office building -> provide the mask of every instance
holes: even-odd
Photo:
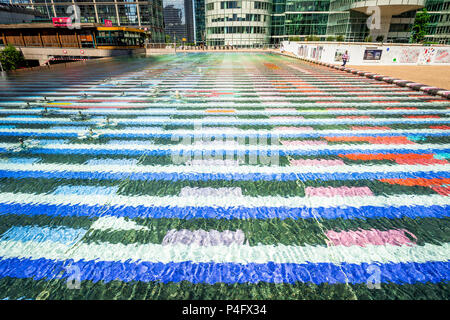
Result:
[[[241,47],[246,47],[268,43],[270,42],[270,32],[272,5],[272,1],[253,1],[247,0],[231,1],[205,0],[206,41],[207,45],[216,46],[229,45]]]
[[[206,44],[206,38],[205,11],[205,0],[192,0],[194,4],[194,36],[195,42],[197,45],[202,44]]]
[[[263,2],[266,9],[260,10],[260,1],[228,1],[206,0],[205,18],[207,45],[225,45],[229,44],[241,46],[256,45],[269,43],[276,44],[284,40],[303,40],[312,36],[319,40],[335,39],[340,36],[346,41],[375,41],[409,43],[411,36],[411,28],[414,22],[417,11],[425,7],[431,15],[426,41],[441,43],[450,43],[450,0],[375,0],[370,2],[353,0],[274,0]],[[381,21],[367,21],[376,9]],[[255,18],[263,19],[259,21],[249,20]]]
[[[93,23],[102,24],[107,20],[111,21],[114,26],[123,26],[132,27],[145,30],[150,32],[150,42],[164,42],[164,26],[162,10],[162,0],[149,0],[145,1],[137,0],[91,0],[83,1],[61,0],[0,0],[1,3],[20,4],[23,6],[39,11],[50,20],[54,17],[71,17],[78,18],[80,23]],[[77,13],[73,8],[75,4],[79,9],[79,17]]]

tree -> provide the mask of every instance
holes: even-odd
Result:
[[[427,10],[425,8],[421,11],[417,12],[414,23],[411,29],[411,42],[418,43],[423,42],[427,33],[427,27],[430,21],[431,17]]]
[[[0,51],[0,63],[1,63],[4,70],[14,70],[21,66],[25,63],[25,60],[21,52],[11,45],[7,45],[4,49]]]

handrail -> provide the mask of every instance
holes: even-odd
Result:
[[[224,45],[220,46],[202,45],[190,45],[176,44],[176,50],[186,51],[193,50],[199,51],[200,50],[228,50],[226,51],[235,50],[246,50],[250,49],[267,50],[271,50],[280,48],[278,44],[258,44],[243,46]],[[149,43],[145,45],[147,49],[174,49],[174,43]]]

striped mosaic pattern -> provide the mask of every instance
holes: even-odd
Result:
[[[123,58],[72,65],[47,72],[17,74],[0,80],[0,298],[7,299],[449,299],[450,245],[449,100],[389,84],[274,54],[182,54],[152,58]]]

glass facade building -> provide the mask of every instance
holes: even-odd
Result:
[[[328,20],[330,0],[308,1],[310,0],[286,0],[285,13],[285,34],[289,36],[300,36],[302,37],[312,35],[322,38],[326,37],[327,22]]]
[[[207,45],[214,46],[219,46],[228,45],[240,47],[248,47],[256,45],[265,44],[270,42],[270,34],[272,1],[252,1],[248,0],[230,1],[206,0],[205,5],[206,9],[205,13],[206,25],[206,39]]]
[[[377,0],[373,2],[360,1],[356,0],[331,0],[330,5],[330,13],[327,30],[327,34],[339,36],[343,36],[348,41],[364,41],[367,37],[373,41],[396,42],[409,42],[409,32],[417,10],[423,8],[425,4],[425,0],[404,0],[400,1],[394,0]],[[381,20],[375,23],[380,25],[375,28],[369,29],[370,21],[367,20],[373,12],[378,12]]]
[[[200,44],[205,44],[206,42],[206,35],[205,14],[205,0],[192,0],[194,4],[194,31],[195,43],[199,45]]]
[[[186,42],[199,44],[247,46],[278,43],[284,40],[303,40],[309,36],[314,36],[321,40],[325,40],[329,37],[342,36],[345,41],[364,41],[370,36],[373,41],[395,42],[406,43],[410,41],[410,32],[417,11],[425,7],[431,15],[426,41],[450,44],[450,0],[376,0],[370,1],[344,0],[243,0],[233,1],[211,0],[164,0],[164,7],[171,5],[181,10],[181,24],[185,30],[177,37],[186,38]],[[79,5],[81,22],[102,23],[105,19],[110,20],[117,26],[146,27],[151,33],[153,42],[165,42],[164,30],[169,37],[173,38],[173,28],[164,28],[162,0],[42,0],[0,0],[0,3],[22,4],[38,10],[49,18],[71,16],[67,12],[68,7],[74,4]],[[381,7],[383,25],[382,30],[370,30],[367,26],[369,4]]]
[[[186,36],[186,30],[185,25],[183,22],[183,11],[181,8],[177,8],[172,4],[165,6],[163,10],[165,30],[165,34],[169,37],[171,42],[181,42]]]
[[[164,20],[166,36],[172,43],[176,37],[176,41],[181,43],[183,41],[190,44],[195,43],[195,33],[194,10],[194,0],[164,0]]]
[[[382,39],[386,42],[395,42],[406,43],[410,41],[410,32],[417,11],[424,7],[428,10],[432,18],[428,32],[427,40],[440,43],[450,43],[450,0],[404,0],[400,1],[394,0],[374,0],[369,3],[373,6],[379,6],[381,10],[381,19],[384,23],[378,33],[370,30],[367,26],[369,2],[354,0],[325,0],[321,1],[297,0],[273,0],[273,6],[271,28],[271,43],[277,43],[283,40],[296,39],[304,39],[308,36],[314,36],[322,40],[331,37],[343,36],[346,41],[363,41],[371,35],[373,41]]]
[[[428,41],[447,44],[450,44],[450,0],[428,0],[426,3],[426,8],[431,16],[431,20],[428,29],[428,36],[425,37]]]
[[[80,0],[76,1],[68,0],[0,0],[2,3],[21,4],[39,11],[50,19],[53,17],[66,17],[75,16],[76,14],[72,6],[75,5],[79,7],[80,11],[80,16],[79,18],[81,23],[104,23],[104,20],[110,20],[114,26],[125,26],[146,29],[151,33],[150,42],[164,42],[164,26],[162,9],[162,0],[149,0],[145,1],[135,0]]]

